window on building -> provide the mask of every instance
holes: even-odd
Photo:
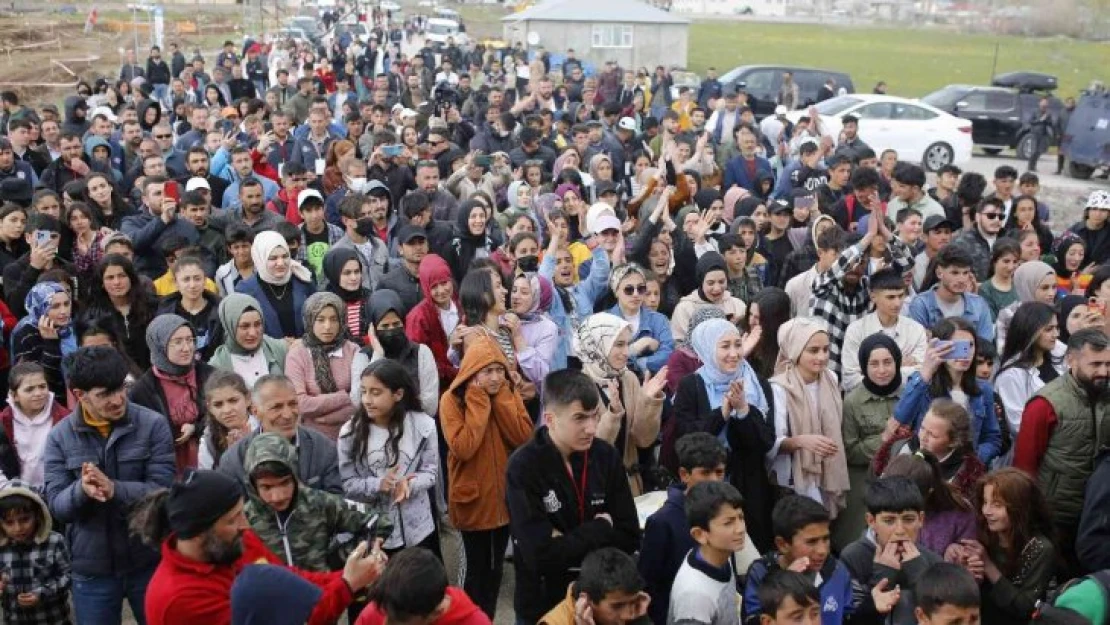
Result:
[[[632,26],[617,24],[599,24],[592,27],[592,48],[631,48],[633,45],[633,31]]]

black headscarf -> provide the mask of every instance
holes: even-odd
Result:
[[[350,260],[359,260],[356,250],[352,248],[337,248],[333,247],[326,254],[322,262],[323,273],[328,283],[328,290],[341,298],[344,302],[349,303],[362,300],[366,294],[361,286],[355,290],[348,290],[341,287],[340,282],[342,270]]]
[[[714,202],[722,199],[721,193],[713,189],[704,189],[697,192],[694,196],[694,202],[701,211],[708,210]]]
[[[902,384],[901,366],[902,356],[900,349],[895,341],[885,333],[876,332],[863,340],[858,351],[859,362],[863,376],[863,384],[869,391],[878,396],[885,397],[896,391]],[[878,348],[886,348],[890,353],[895,363],[895,376],[888,384],[881,386],[872,381],[867,374],[867,366],[871,353]]]
[[[389,312],[394,312],[404,321],[403,305],[399,295],[391,289],[380,289],[373,292],[370,296],[368,304],[370,320],[385,356],[398,362],[410,372],[415,372],[419,370],[418,345],[409,340],[403,329],[399,332],[386,333],[378,330],[377,326]],[[413,379],[419,386],[419,375],[412,375]],[[363,351],[372,355],[371,347],[367,346]]]
[[[1067,319],[1074,308],[1080,305],[1084,305],[1088,303],[1088,299],[1084,296],[1072,294],[1066,296],[1060,300],[1059,305],[1058,321],[1059,327],[1059,340],[1066,344],[1070,337],[1070,333],[1067,329]]]
[[[710,251],[705,253],[697,260],[696,267],[697,293],[703,301],[709,302],[703,290],[703,285],[706,275],[712,271],[717,270],[723,271],[727,274],[727,266],[722,255],[716,252]]]

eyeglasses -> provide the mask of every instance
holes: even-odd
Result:
[[[979,213],[983,217],[989,219],[1001,220],[1003,216],[1001,213]]]
[[[155,136],[156,139],[168,139],[172,138],[173,134],[160,134]]]
[[[169,340],[169,346],[178,349],[187,347],[192,348],[196,348],[196,339],[193,337],[184,337],[180,338]]]
[[[635,293],[642,295],[646,294],[647,288],[647,284],[641,284],[637,285],[626,285],[622,290],[625,295],[631,296]]]

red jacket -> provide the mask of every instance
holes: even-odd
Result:
[[[253,170],[255,174],[266,177],[279,184],[280,184],[280,177],[276,168],[270,164],[265,155],[256,149],[252,149],[250,153],[253,164]]]
[[[447,587],[447,595],[451,601],[447,611],[430,625],[490,625],[491,621],[466,594],[463,590],[455,587]],[[375,604],[371,603],[363,610],[354,625],[385,625],[385,615]]]
[[[418,273],[423,299],[406,315],[405,326],[406,334],[411,341],[426,345],[432,352],[438,371],[441,389],[448,388],[458,372],[457,368],[449,362],[447,355],[449,347],[448,339],[440,320],[438,309],[431,296],[432,287],[452,279],[451,271],[444,259],[436,254],[427,254],[420,264]],[[462,311],[460,306],[456,303],[460,318],[462,324]]]
[[[238,573],[248,565],[266,563],[285,566],[265,545],[252,530],[243,533],[243,554],[233,566],[224,566],[198,562],[182,556],[175,548],[176,537],[172,535],[162,544],[162,559],[147,588],[145,599],[146,622],[151,625],[231,625],[231,588]],[[351,591],[339,572],[313,573],[290,569],[301,577],[321,588],[323,593],[309,620],[309,625],[327,625],[338,620],[352,600]]]

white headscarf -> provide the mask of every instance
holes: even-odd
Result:
[[[617,371],[609,364],[608,357],[617,338],[624,329],[630,327],[629,323],[618,316],[608,313],[596,313],[588,317],[579,327],[574,336],[574,347],[586,373],[597,382],[619,378],[623,371]]]
[[[282,248],[289,254],[289,248],[284,238],[275,231],[264,231],[257,234],[252,245],[251,252],[255,270],[261,280],[269,284],[280,286],[288,283],[294,275],[301,280],[307,282],[312,282],[312,275],[310,271],[290,256],[290,270],[281,278],[275,277],[269,270],[267,266],[267,260],[276,248]]]

